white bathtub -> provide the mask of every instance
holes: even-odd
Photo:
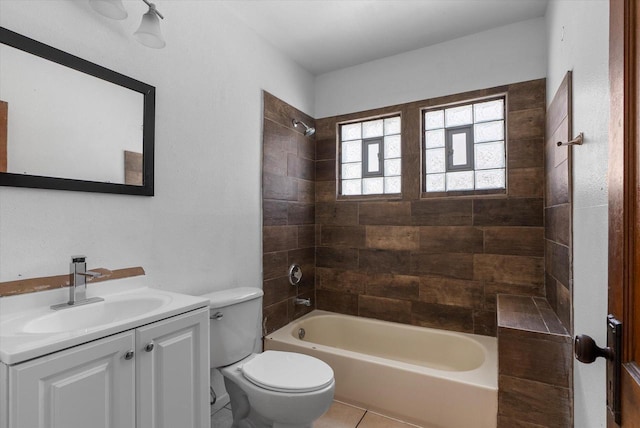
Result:
[[[430,428],[495,428],[497,419],[498,386],[497,381],[497,342],[495,338],[394,323],[316,310],[265,337],[265,350],[278,350],[298,352],[314,356],[328,363],[334,369],[336,382],[335,399]],[[306,332],[303,341],[298,338],[301,327]]]

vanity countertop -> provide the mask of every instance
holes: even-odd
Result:
[[[22,362],[54,352],[114,334],[135,328],[196,309],[208,307],[209,303],[208,299],[151,288],[146,285],[145,278],[137,277],[110,281],[106,283],[87,286],[87,297],[102,297],[105,301],[56,311],[51,309],[51,305],[63,302],[68,299],[68,288],[0,298],[0,362],[10,365]]]

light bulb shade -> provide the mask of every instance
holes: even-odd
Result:
[[[159,49],[165,47],[166,44],[164,40],[161,32],[159,18],[152,5],[147,13],[144,14],[142,18],[141,23],[138,29],[134,34],[134,37],[142,44],[149,47]]]
[[[127,18],[128,14],[123,5],[122,0],[89,0],[89,4],[91,5],[93,9],[102,15],[109,18],[118,20],[122,20]]]

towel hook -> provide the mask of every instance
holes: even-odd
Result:
[[[578,136],[571,140],[566,143],[564,143],[560,141],[556,142],[558,147],[562,146],[581,145],[583,144],[584,135],[583,135],[582,131]]]

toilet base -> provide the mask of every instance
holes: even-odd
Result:
[[[312,428],[314,423],[293,424],[281,423],[272,421],[262,415],[250,406],[247,394],[232,381],[225,377],[225,386],[231,399],[231,407],[233,419],[232,428]]]

